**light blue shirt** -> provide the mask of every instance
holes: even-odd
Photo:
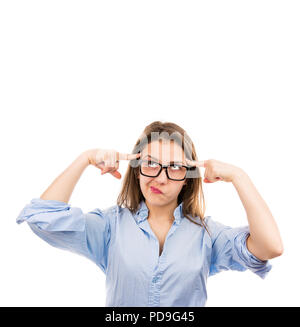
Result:
[[[60,201],[35,198],[21,210],[16,223],[27,222],[34,233],[54,247],[71,251],[87,257],[95,263],[106,275],[106,306],[116,306],[171,307],[175,306],[190,307],[205,306],[207,298],[206,283],[208,277],[224,270],[232,270],[243,271],[249,269],[263,279],[273,266],[267,261],[261,261],[248,250],[246,244],[247,237],[250,233],[248,226],[233,228],[214,221],[209,215],[204,218],[212,237],[210,237],[203,227],[196,225],[182,215],[182,202],[174,211],[174,221],[167,235],[161,256],[159,256],[159,243],[148,222],[148,208],[142,200],[138,210],[134,215],[126,208],[115,205],[104,210],[97,208],[87,213],[83,213],[81,209]]]

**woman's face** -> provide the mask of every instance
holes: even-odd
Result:
[[[161,172],[158,177],[149,177],[139,174],[140,186],[143,195],[147,201],[153,205],[165,205],[176,200],[184,184],[186,184],[186,180],[180,181],[176,181],[168,179],[165,168]],[[147,159],[160,163],[167,166],[171,161],[174,161],[186,165],[184,152],[180,145],[173,141],[161,141],[157,140],[150,143],[145,147],[141,153],[140,159],[144,160]],[[151,186],[163,192],[159,194],[152,191]]]

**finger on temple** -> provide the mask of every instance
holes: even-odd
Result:
[[[186,160],[189,165],[201,167],[205,167],[205,161],[195,161],[187,159]]]
[[[188,159],[186,159],[187,164],[193,166],[197,165],[196,164],[196,162]]]
[[[138,158],[140,155],[140,153],[136,154],[129,154],[119,153],[119,160],[132,160]]]

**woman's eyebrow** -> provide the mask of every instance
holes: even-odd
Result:
[[[158,162],[160,161],[156,158],[150,155],[147,155],[143,158],[149,157],[154,160]],[[183,162],[181,161],[170,161],[170,164],[177,163],[183,164]]]

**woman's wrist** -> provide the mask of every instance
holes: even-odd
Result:
[[[92,150],[88,150],[83,152],[82,152],[79,157],[80,160],[83,160],[81,161],[87,165],[85,166],[89,166],[91,164],[90,159],[90,151]]]

